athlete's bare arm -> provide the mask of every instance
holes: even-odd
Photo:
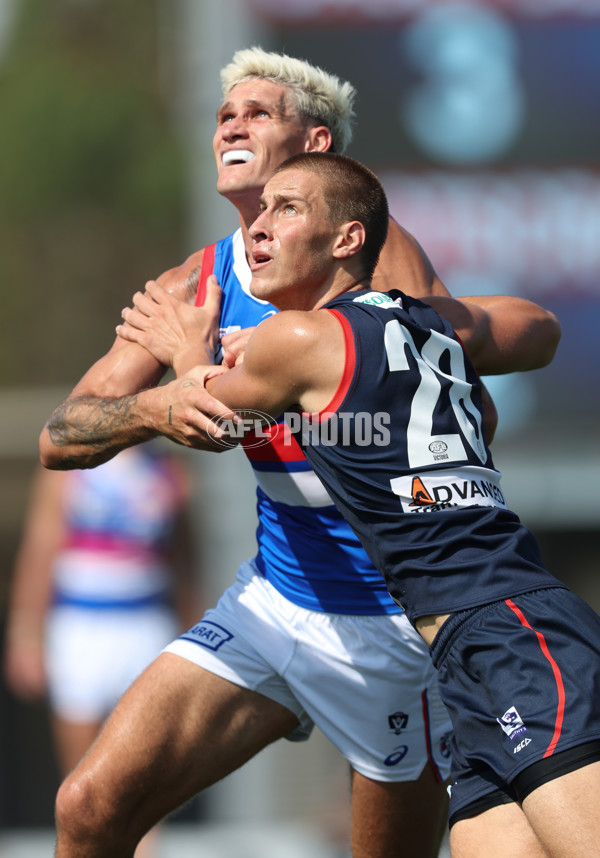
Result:
[[[398,289],[414,297],[420,298],[431,295],[449,295],[448,291],[438,277],[429,259],[415,238],[394,220],[390,219],[387,238],[379,259],[372,281],[372,289],[379,291],[388,291],[392,289]]]
[[[122,449],[161,434],[179,443],[198,448],[211,445],[210,434],[214,434],[210,417],[217,415],[231,416],[222,405],[204,391],[203,386],[188,378],[186,386],[158,386],[167,368],[140,344],[117,337],[111,349],[88,370],[69,396],[51,415],[40,436],[40,458],[45,467],[60,469],[93,467],[111,458]],[[180,266],[164,273],[158,280],[170,294],[187,304],[192,303],[196,293],[203,251],[198,251]],[[211,362],[205,351],[199,353],[199,362]]]
[[[560,326],[554,314],[529,301],[508,296],[470,296],[467,300],[485,309],[493,309],[497,312],[509,312],[513,314],[514,325],[512,329],[492,326],[489,332],[497,346],[496,353],[488,355],[489,368],[477,365],[479,374],[499,374],[536,369],[547,365],[553,358],[561,336]],[[451,296],[437,275],[428,257],[413,236],[391,219],[387,239],[381,254],[372,282],[372,289],[380,291],[399,289],[406,294],[425,300],[431,296]]]
[[[561,336],[560,325],[554,314],[529,301],[511,296],[474,296],[458,299],[435,297],[423,299],[449,320],[462,340],[479,374],[489,375],[532,370],[546,366],[553,358]]]
[[[248,344],[243,362],[234,368],[211,378],[210,368],[196,369],[207,372],[206,387],[214,396],[223,395],[225,401],[235,410],[258,409],[275,418],[288,409],[299,407],[310,413],[320,411],[329,404],[342,376],[345,358],[343,332],[340,324],[331,314],[319,312],[286,311],[267,319],[256,328]]]

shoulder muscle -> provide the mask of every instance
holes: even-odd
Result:
[[[182,264],[164,272],[157,278],[157,282],[178,299],[187,303],[193,302],[195,298],[199,281],[204,253],[204,248],[189,256]]]

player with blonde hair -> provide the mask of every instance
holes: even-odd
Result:
[[[444,825],[450,724],[439,696],[425,645],[410,625],[295,443],[285,444],[285,429],[265,448],[245,447],[257,478],[258,549],[213,610],[157,660],[125,697],[113,724],[153,723],[152,739],[123,780],[118,753],[104,754],[113,729],[58,793],[59,855],[123,854],[153,821],[239,766],[270,743],[284,737],[305,740],[316,723],[352,765],[352,853],[355,858],[391,858],[398,854],[400,830],[404,858],[432,858],[437,855]],[[49,467],[94,466],[121,448],[158,433],[191,447],[215,449],[213,416],[233,418],[233,412],[206,394],[201,385],[156,386],[168,365],[181,373],[191,355],[195,363],[212,361],[202,338],[215,307],[220,308],[221,341],[229,364],[238,359],[248,335],[243,330],[276,313],[274,305],[250,295],[252,244],[249,228],[256,217],[266,181],[288,156],[304,152],[325,152],[349,142],[353,91],[349,85],[301,61],[253,49],[237,53],[224,71],[224,93],[213,141],[218,191],[233,203],[241,216],[239,229],[165,274],[144,294],[135,295],[136,305],[157,299],[164,312],[162,324],[148,329],[144,345],[129,340],[126,325],[110,351],[93,366],[48,421],[41,438],[42,461]],[[529,302],[513,299],[510,331],[503,329],[492,372],[522,370],[544,365],[552,356],[560,333],[554,317]],[[418,243],[393,221],[373,279],[379,289],[401,284],[416,297],[446,292]],[[295,260],[303,269],[310,265],[310,256]],[[106,851],[92,851],[96,842]]]

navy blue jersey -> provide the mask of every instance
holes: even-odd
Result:
[[[308,610],[354,615],[396,614],[401,610],[390,597],[380,574],[374,567],[355,534],[339,512],[307,461],[300,447],[282,419],[276,426],[265,429],[262,434],[269,437],[269,443],[258,442],[249,432],[242,444],[257,479],[258,550],[255,560],[257,569],[287,599]],[[217,276],[223,293],[221,309],[221,335],[256,325],[277,311],[270,303],[256,298],[250,292],[251,273],[246,257],[242,233],[239,228],[235,233],[204,249],[197,304],[204,302],[206,277],[213,272]]]
[[[376,567],[382,572],[391,595],[406,611],[411,622],[421,615],[453,612],[559,583],[543,568],[536,540],[507,506],[482,430],[481,386],[477,374],[450,325],[429,306],[395,291],[387,294],[365,291],[345,293],[327,304],[325,310],[336,315],[345,333],[346,361],[343,380],[330,407],[316,415],[303,415],[298,429],[305,454],[339,508],[360,539]]]

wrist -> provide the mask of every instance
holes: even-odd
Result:
[[[169,435],[166,425],[165,409],[167,409],[165,390],[169,385],[165,384],[153,388],[149,388],[141,392],[138,396],[138,417],[139,423],[143,428],[145,437],[140,440],[150,440],[160,435]]]
[[[176,355],[173,364],[173,368],[177,377],[179,377],[192,369],[196,366],[207,366],[215,364],[214,350],[209,345],[200,348],[196,347]]]

